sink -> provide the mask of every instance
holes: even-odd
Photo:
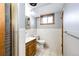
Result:
[[[37,40],[37,42],[41,44],[45,44],[45,40]]]

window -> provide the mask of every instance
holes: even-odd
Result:
[[[41,16],[40,24],[54,24],[54,14],[49,14],[51,15],[45,15]]]

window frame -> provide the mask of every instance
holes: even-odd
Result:
[[[54,24],[54,16],[54,12],[53,14],[49,14],[43,15],[40,16],[40,25],[47,25]],[[52,21],[53,21],[52,23],[42,23],[42,19],[44,16],[48,16],[46,17],[51,16],[53,17]],[[48,17],[47,20],[48,22]]]

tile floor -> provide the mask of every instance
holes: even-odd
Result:
[[[53,52],[48,48],[41,47],[39,44],[37,47],[37,51],[35,56],[57,56],[57,54]]]

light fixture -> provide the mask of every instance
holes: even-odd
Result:
[[[28,3],[32,6],[36,6],[38,4],[36,3]]]

